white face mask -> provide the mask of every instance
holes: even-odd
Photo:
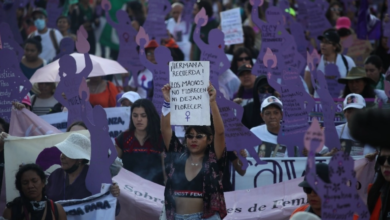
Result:
[[[34,22],[34,24],[39,31],[43,30],[46,26],[46,23],[44,19],[36,19]]]

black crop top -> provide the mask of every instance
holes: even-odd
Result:
[[[172,188],[174,192],[173,195],[175,197],[180,197],[199,198],[203,198],[203,182],[204,180],[203,167],[196,176],[190,181],[189,182],[187,178],[185,175],[185,171],[186,159],[180,159],[180,162],[175,165],[177,165],[173,175],[172,182]]]

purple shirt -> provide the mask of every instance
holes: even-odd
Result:
[[[48,198],[54,201],[66,200],[75,199],[82,199],[88,197],[92,195],[88,190],[86,186],[85,181],[89,166],[85,164],[84,168],[79,175],[71,185],[67,184],[69,183],[68,176],[62,168],[59,168],[53,172],[51,174],[48,179],[48,183],[46,187],[46,194]]]

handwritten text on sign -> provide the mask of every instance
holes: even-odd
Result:
[[[170,76],[170,82],[171,90],[170,94],[171,100],[170,99],[171,107],[171,125],[210,125],[210,116],[209,97],[207,89],[209,85],[210,69],[209,61],[181,61],[179,62],[169,62]]]
[[[224,35],[224,40],[226,45],[239,44],[244,42],[242,23],[240,11],[239,7],[235,9],[232,9],[227,11],[221,12],[221,29],[225,36]]]

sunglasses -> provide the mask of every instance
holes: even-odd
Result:
[[[264,86],[264,87],[259,88],[259,92],[262,93],[266,93],[267,90],[267,93],[271,93],[271,94],[275,92],[275,90],[271,87],[267,86],[269,87]]]
[[[248,61],[252,60],[251,59],[250,57],[240,57],[236,59],[238,60],[236,61],[245,61],[243,60]]]
[[[308,187],[303,187],[303,191],[307,194],[311,194],[313,191],[316,195],[316,193],[312,188]]]
[[[387,162],[390,166],[390,157],[388,156],[378,156],[377,161],[378,164],[382,166],[384,165],[386,160],[387,160]]]
[[[207,135],[203,134],[199,134],[195,135],[190,134],[186,134],[186,138],[192,140],[194,138],[198,139],[199,140],[200,140]]]

